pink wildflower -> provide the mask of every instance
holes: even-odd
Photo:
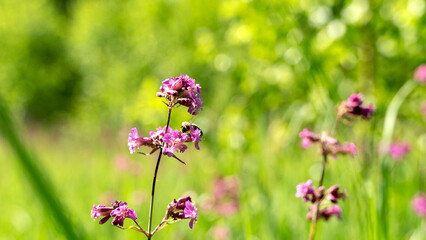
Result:
[[[389,147],[389,155],[396,161],[397,161],[401,160],[404,156],[410,152],[410,145],[409,145],[405,143],[392,143]]]
[[[163,85],[160,88],[161,92],[156,93],[158,97],[164,97],[168,102],[169,106],[173,107],[175,104],[179,104],[188,107],[188,112],[193,115],[197,115],[202,108],[203,101],[199,95],[201,92],[201,87],[199,84],[195,84],[195,80],[186,75],[185,76],[181,74],[179,77],[171,78],[167,79],[162,82]]]
[[[301,183],[296,186],[296,190],[297,190],[295,195],[297,198],[301,197],[303,198],[305,202],[314,200],[315,198],[314,193],[315,195],[315,187],[310,187],[312,184],[312,180],[308,179],[306,183]],[[311,197],[308,196],[311,195]]]
[[[190,196],[186,196],[186,197],[179,198],[178,200],[175,199],[169,204],[167,208],[166,215],[163,219],[167,219],[171,218],[176,220],[177,219],[191,219],[189,223],[189,226],[192,230],[194,222],[195,221],[197,221],[198,213],[197,209],[192,203],[191,197]]]
[[[125,218],[129,218],[135,221],[137,219],[135,211],[133,209],[129,209],[126,202],[122,202],[116,200],[116,201],[112,203],[112,207],[106,207],[103,205],[93,206],[91,213],[92,218],[98,218],[103,217],[99,222],[99,224],[103,224],[108,221],[111,217],[115,217],[114,218],[112,222],[113,225],[118,225],[123,226],[123,223]]]
[[[420,217],[425,218],[426,216],[426,194],[422,193],[419,193],[414,196],[411,202],[413,208],[416,214]]]
[[[186,201],[185,204],[184,215],[185,213],[185,218],[190,219],[189,226],[192,230],[193,228],[194,221],[197,221],[198,213],[197,208],[190,202],[192,201]]]
[[[346,101],[340,104],[337,114],[340,119],[344,116],[350,117],[352,118],[361,117],[365,119],[369,119],[371,118],[374,111],[373,105],[370,104],[369,106],[365,108],[361,106],[363,102],[363,95],[359,93],[352,93]]]
[[[416,68],[416,69],[414,73],[414,78],[417,82],[422,84],[426,83],[426,64],[423,64]]]
[[[112,224],[114,225],[118,225],[122,227],[124,223],[124,219],[127,218],[129,218],[136,222],[137,218],[136,212],[128,207],[126,202],[121,202],[119,205],[119,207],[113,210],[110,215],[115,218],[112,220]]]

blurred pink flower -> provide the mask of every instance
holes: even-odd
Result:
[[[350,95],[346,101],[340,104],[337,114],[340,119],[344,116],[350,117],[352,118],[361,117],[364,119],[370,119],[375,110],[374,109],[373,105],[368,105],[368,107],[362,107],[363,101],[363,95],[359,93],[352,93],[354,94]]]
[[[406,143],[392,143],[389,148],[389,154],[393,159],[397,161],[402,159],[404,156],[410,152],[410,145]]]
[[[218,177],[213,181],[212,186],[212,197],[202,202],[202,208],[208,211],[212,210],[221,215],[225,216],[234,214],[239,211],[240,204],[239,203],[240,187],[239,180],[237,176],[230,176],[226,177]]]
[[[339,219],[341,219],[342,210],[341,209],[338,205],[334,205],[332,206],[323,208],[319,210],[318,214],[318,218],[320,219],[322,218],[326,220],[326,221],[333,216],[335,216]],[[316,205],[312,205],[306,217],[311,222],[317,211],[315,210],[317,209]]]
[[[115,168],[119,170],[124,171],[129,169],[131,164],[128,158],[127,157],[122,155],[117,155],[114,160]]]
[[[382,144],[379,144],[378,149],[379,153],[385,154],[389,154],[389,155],[393,160],[398,161],[402,160],[403,157],[409,153],[411,149],[409,144],[408,143],[398,142],[394,142],[390,144],[388,148]]]
[[[420,110],[424,118],[425,116],[426,118],[426,101],[423,101],[420,106]]]
[[[221,240],[225,240],[229,238],[229,228],[225,226],[216,226],[211,229],[211,230],[213,233],[214,239]]]
[[[422,193],[417,193],[413,198],[411,202],[413,208],[416,214],[420,217],[426,217],[426,194]]]
[[[327,132],[323,132],[320,137],[318,134],[312,132],[305,128],[299,135],[302,139],[302,146],[305,148],[309,147],[313,143],[317,143],[321,145],[320,154],[324,154],[324,152],[331,155],[335,159],[337,158],[337,154],[350,155],[357,155],[357,149],[354,143],[347,142],[340,144],[338,140],[330,136]]]
[[[426,83],[426,64],[423,64],[416,68],[416,69],[414,73],[414,78],[417,82],[422,84]]]
[[[302,138],[302,145],[304,148],[308,148],[311,144],[312,143],[319,142],[320,140],[320,139],[319,135],[314,133],[310,131],[306,128],[305,128],[299,133],[299,137]]]

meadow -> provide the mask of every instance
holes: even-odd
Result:
[[[318,221],[315,239],[426,239],[426,218],[417,215],[412,205],[413,196],[425,192],[426,160],[426,86],[413,77],[415,69],[426,62],[426,4],[424,0],[358,0],[346,1],[326,0],[278,1],[232,0],[228,1],[164,0],[147,1],[1,0],[0,6],[0,164],[3,170],[0,176],[0,200],[3,206],[0,218],[0,239],[145,239],[145,235],[133,230],[123,230],[90,218],[93,204],[108,205],[115,200],[125,201],[138,213],[138,223],[145,229],[147,225],[152,181],[158,153],[148,156],[129,152],[127,141],[132,128],[136,127],[142,137],[167,123],[167,107],[156,94],[165,79],[186,74],[200,83],[203,108],[198,115],[192,116],[183,105],[173,110],[170,126],[177,130],[184,121],[196,123],[204,132],[199,151],[192,144],[184,154],[176,154],[186,165],[164,155],[159,169],[154,208],[153,225],[160,223],[169,202],[189,194],[198,209],[198,217],[193,229],[188,228],[188,220],[183,220],[159,231],[152,239],[308,239],[311,224],[306,218],[309,206],[301,199],[295,197],[297,185],[311,179],[317,187],[322,165],[322,157],[317,147],[303,148],[299,133],[305,128],[317,133],[329,131],[342,142],[353,142],[358,150],[355,156],[340,156],[327,162],[324,184],[327,188],[335,184],[346,190],[347,198],[339,202],[341,217]],[[375,109],[371,119],[353,119],[337,125],[337,108],[353,93],[363,93],[365,104],[372,104]],[[378,150],[387,130],[392,132],[389,141],[408,144],[411,151],[397,160]],[[412,87],[398,109],[390,111],[389,105],[403,86]],[[395,124],[385,130],[385,119],[391,111],[396,115]],[[219,191],[225,196],[217,199]],[[143,145],[140,150],[150,152]],[[131,225],[127,218],[124,226]]]

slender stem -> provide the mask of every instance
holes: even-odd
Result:
[[[316,224],[318,219],[319,211],[321,200],[320,198],[315,204],[314,207],[315,213],[313,217],[311,227],[310,229],[309,240],[313,240],[315,237],[316,228]],[[324,179],[325,175],[325,171],[327,160],[327,154],[324,148],[323,150],[323,154],[322,169],[321,173],[318,187],[322,186],[323,184]]]
[[[403,85],[390,102],[386,112],[383,130],[382,142],[380,143],[384,144],[385,150],[387,150],[388,146],[387,146],[391,141],[396,120],[399,109],[405,99],[414,89],[418,84],[414,81],[410,79]]]
[[[163,151],[163,148],[161,148],[160,151],[156,165],[156,166],[153,179],[152,189],[150,205],[149,218],[148,227],[148,231],[149,235],[148,236],[148,240],[150,240],[152,236],[151,231],[153,211],[154,199],[155,192],[155,188],[158,170],[162,155]],[[169,106],[168,111],[168,117],[166,126],[165,131],[167,133],[169,127],[172,108],[172,107]]]
[[[339,125],[340,120],[338,117],[335,122],[331,132],[331,136],[334,136],[336,132]]]
[[[322,186],[323,185],[323,181],[325,176],[325,171],[327,160],[327,153],[324,153],[323,156],[322,167],[322,171],[321,173],[318,187]]]

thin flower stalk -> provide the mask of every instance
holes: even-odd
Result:
[[[150,233],[148,237],[148,240],[150,240],[153,234],[151,234],[152,220],[153,212],[154,198],[155,194],[155,190],[157,175],[161,159],[163,151],[163,148],[161,148],[158,157],[155,170],[153,179],[151,195],[150,206],[149,216],[148,229],[148,233]],[[167,130],[169,127],[171,114],[172,110],[172,106],[168,106],[168,117],[166,127]]]

